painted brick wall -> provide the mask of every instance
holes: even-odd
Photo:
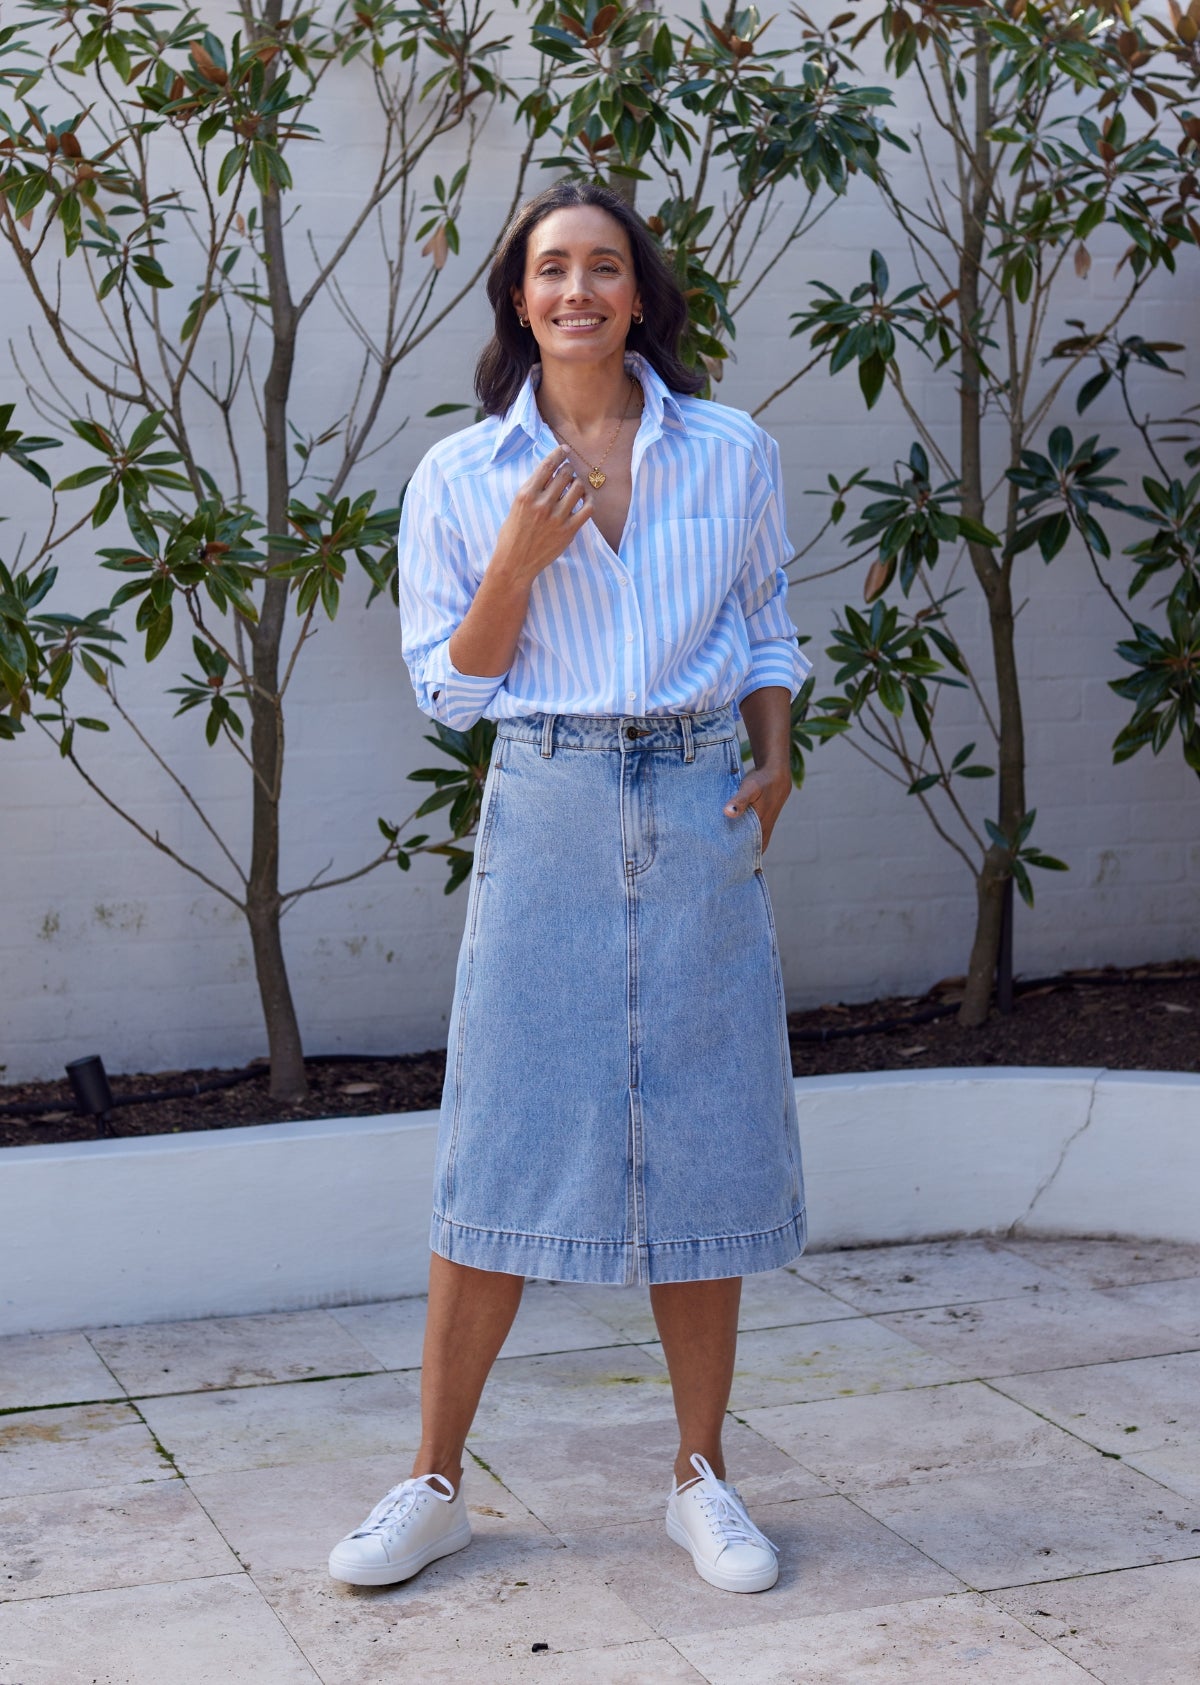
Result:
[[[154,851],[102,806],[34,731],[0,751],[0,1081],[57,1074],[66,1059],[99,1050],[113,1071],[235,1063],[264,1051],[247,937],[230,905]],[[1109,744],[1125,713],[1105,684],[1120,668],[1111,652],[1120,624],[1081,556],[1070,554],[1046,570],[1038,559],[1023,562],[1021,659],[1028,719],[1030,801],[1039,808],[1038,843],[1071,862],[1069,875],[1039,877],[1037,911],[1018,910],[1016,960],[1022,972],[1176,957],[1200,950],[1200,790],[1176,753],[1112,768]],[[767,859],[790,1000],[798,1005],[919,989],[964,967],[974,919],[972,882],[907,797],[843,743],[815,755],[805,790],[788,806]],[[337,625],[324,627],[301,661],[288,719],[284,875],[289,884],[352,867],[377,847],[376,816],[404,816],[415,802],[405,774],[428,760],[388,604],[361,611],[366,588],[351,587]],[[466,894],[442,895],[443,869],[421,861],[407,877],[392,869],[300,903],[285,922],[290,970],[309,1051],[412,1050],[443,1044]],[[742,329],[721,400],[753,408],[802,360],[787,324],[814,274],[845,285],[863,278],[871,245],[884,248],[898,278],[908,272],[896,237],[862,184],[776,272]],[[763,418],[783,446],[793,541],[804,544],[824,506],[805,491],[867,460],[883,470],[910,442],[900,407],[887,395],[867,417],[852,376],[804,381]],[[390,391],[383,432],[413,418],[370,470],[385,499],[394,495],[427,445],[453,422],[421,419],[436,402],[465,399],[487,316],[478,297],[429,343]],[[175,721],[163,692],[190,654],[184,638],[149,672],[132,662],[121,695],[237,852],[246,842],[247,790],[237,764],[204,748],[196,716]],[[117,721],[110,736],[88,741],[89,763],[118,800],[218,879],[223,863],[183,800]],[[308,218],[326,243],[345,214],[343,184],[370,161],[372,138],[360,104],[345,96],[331,113]],[[298,378],[303,424],[317,432],[345,406],[352,344],[331,310],[305,343]],[[494,127],[464,220],[464,263],[486,246],[511,183],[516,135],[505,119]],[[794,587],[792,615],[812,639],[822,685],[833,677],[824,649],[836,607],[859,598],[861,579],[845,574]],[[1181,280],[1157,279],[1137,311],[1142,330],[1184,339],[1195,293],[1196,261],[1185,258]],[[915,367],[909,385],[924,414],[949,429],[956,413],[952,381]],[[1098,241],[1093,273],[1063,305],[1063,315],[1084,314],[1114,295],[1111,256]],[[97,602],[83,535],[58,558],[74,604]],[[37,498],[6,468],[4,556]],[[0,315],[18,342],[28,305],[11,272],[0,271]],[[970,702],[956,695],[944,707],[959,742],[985,738]],[[977,650],[985,627],[965,570],[959,635]],[[353,274],[355,299],[369,314],[379,274],[367,247]],[[811,555],[797,572],[812,572],[841,558],[836,544]],[[1151,407],[1177,381],[1144,389]],[[1118,420],[1106,393],[1095,420]]]

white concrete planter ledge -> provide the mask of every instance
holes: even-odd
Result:
[[[423,1112],[2,1150],[0,1154],[0,1334],[314,1307],[402,1296],[424,1291],[436,1113]],[[796,1080],[814,1249],[961,1235],[1060,1234],[1200,1241],[1200,1076],[1084,1069],[959,1068]]]

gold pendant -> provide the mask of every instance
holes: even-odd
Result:
[[[589,482],[594,489],[599,490],[606,482],[607,476],[598,468],[593,468],[588,475]]]

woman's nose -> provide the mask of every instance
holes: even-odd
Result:
[[[569,300],[576,300],[590,297],[587,271],[584,269],[571,274],[568,280],[568,289],[567,296]]]

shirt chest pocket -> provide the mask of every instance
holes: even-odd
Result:
[[[648,541],[649,598],[655,618],[654,634],[662,641],[674,644],[695,642],[712,626],[742,571],[749,534],[749,521],[743,517],[708,516],[654,522]]]

